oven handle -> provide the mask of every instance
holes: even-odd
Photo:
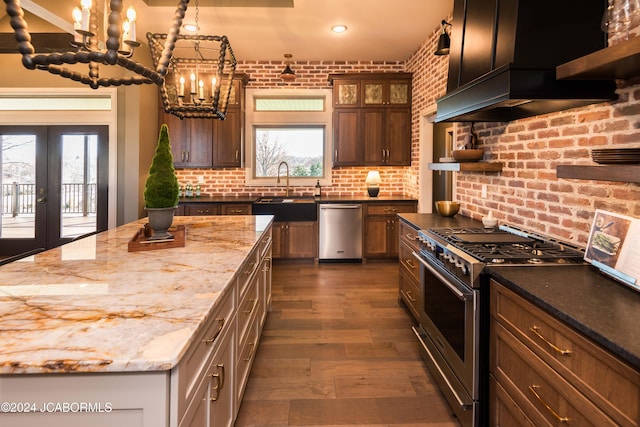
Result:
[[[428,356],[430,358],[433,365],[439,372],[440,376],[444,381],[447,385],[449,389],[458,403],[460,408],[463,410],[468,410],[472,408],[472,405],[464,402],[460,397],[448,379],[445,373],[442,371],[434,357],[429,350],[421,338],[419,333],[414,326],[412,327],[413,332],[417,336],[418,340]]]
[[[426,268],[433,274],[457,296],[460,300],[465,301],[472,298],[472,294],[469,292],[466,293],[461,291],[456,287],[449,282],[451,281],[444,277],[441,273],[437,271],[428,263],[416,252],[412,252],[412,255]]]

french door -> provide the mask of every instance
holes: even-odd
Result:
[[[106,230],[108,218],[107,206],[108,188],[108,126],[0,126],[0,182],[2,191],[0,202],[0,256],[10,256],[35,250],[52,248],[79,237],[93,232]]]

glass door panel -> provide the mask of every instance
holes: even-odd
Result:
[[[46,166],[47,151],[45,127],[25,127],[2,126],[0,130],[0,186],[1,190],[0,205],[0,256],[14,255],[46,247],[46,229],[44,223],[46,212]]]
[[[1,165],[2,198],[1,202],[2,210],[0,233],[0,238],[35,238],[35,209],[36,145],[36,135],[1,135],[0,139]]]
[[[60,238],[72,238],[97,231],[97,157],[98,139],[97,135],[65,135],[62,138],[61,172],[62,176],[60,187]]]

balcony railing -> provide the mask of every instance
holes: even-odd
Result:
[[[86,216],[96,213],[97,193],[97,184],[62,184],[61,205],[61,213],[80,214]],[[35,184],[22,184],[14,182],[9,184],[2,184],[2,196],[1,200],[2,214],[9,214],[15,217],[19,215],[35,214],[36,192]]]

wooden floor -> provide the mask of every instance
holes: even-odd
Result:
[[[353,426],[400,427],[405,426],[460,427],[420,357],[417,341],[410,328],[411,322],[405,309],[398,304],[398,264],[394,262],[382,263],[348,264],[276,263],[273,269],[273,301],[235,426]]]

